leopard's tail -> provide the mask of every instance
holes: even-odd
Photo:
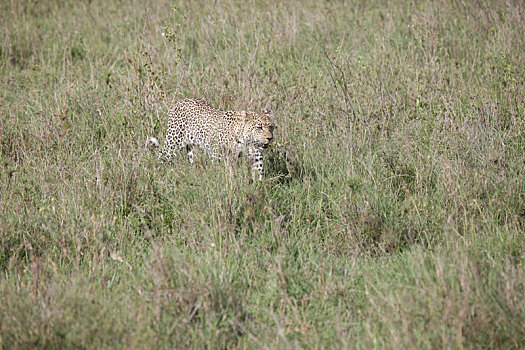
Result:
[[[159,141],[154,137],[149,137],[146,141],[145,146],[147,149],[151,149],[158,148],[159,146]]]

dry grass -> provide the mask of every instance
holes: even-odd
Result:
[[[0,348],[171,348],[175,347],[212,348],[372,348],[519,348],[525,341],[524,267],[525,179],[525,36],[525,13],[520,2],[320,2],[308,0],[277,5],[272,2],[121,2],[56,0],[36,3],[12,1],[1,4],[0,105]],[[271,109],[277,118],[276,143],[268,153],[268,172],[262,182],[253,183],[246,162],[213,163],[199,153],[193,166],[181,156],[168,167],[143,148],[147,136],[163,137],[167,106],[180,97],[200,97],[223,109]]]

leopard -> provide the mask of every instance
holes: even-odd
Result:
[[[252,177],[262,180],[264,172],[264,152],[270,145],[274,137],[275,119],[272,113],[266,109],[261,113],[251,111],[221,110],[213,107],[204,100],[193,98],[186,98],[178,101],[169,109],[167,127],[164,143],[157,156],[161,162],[169,162],[183,150],[186,149],[190,164],[194,161],[193,147],[196,146],[208,154],[211,159],[220,161],[226,156],[234,154],[239,157],[244,156],[252,162]],[[149,137],[146,143],[147,148],[159,148],[159,141],[153,137]]]

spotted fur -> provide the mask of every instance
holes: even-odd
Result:
[[[273,138],[274,122],[273,117],[270,112],[266,110],[262,113],[242,111],[221,111],[211,106],[204,101],[196,99],[184,99],[179,101],[170,109],[169,114],[168,126],[163,147],[159,153],[159,159],[169,161],[184,148],[188,151],[189,162],[193,163],[193,146],[197,146],[204,150],[211,158],[219,160],[227,153],[244,154],[252,161],[252,171],[254,178],[257,174],[260,180],[264,172],[263,149],[268,147]],[[154,141],[148,140],[148,145],[155,145]]]

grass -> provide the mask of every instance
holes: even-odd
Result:
[[[525,342],[525,241],[523,237],[525,218],[525,14],[521,1],[420,1],[320,2],[309,0],[277,4],[273,2],[79,1],[52,0],[41,2],[5,2],[0,5],[0,271],[0,348],[481,348],[520,348]],[[180,97],[199,97],[222,109],[272,110],[277,120],[276,142],[268,152],[266,179],[253,183],[248,165],[243,161],[214,163],[199,153],[193,166],[182,156],[169,165],[159,164],[154,154],[143,147],[148,136],[163,137],[168,106]]]

